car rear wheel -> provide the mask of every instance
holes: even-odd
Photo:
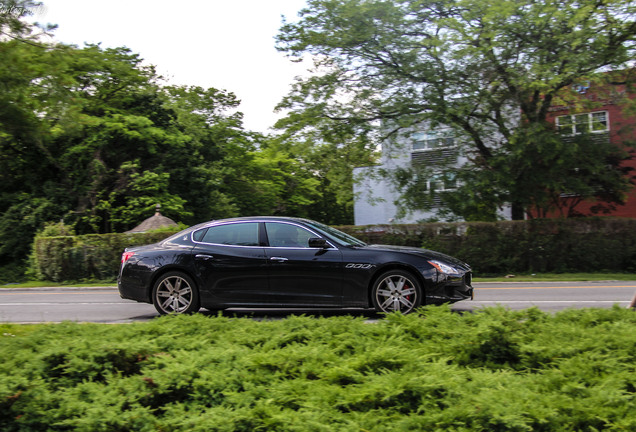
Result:
[[[399,312],[406,314],[410,312],[421,305],[423,293],[419,282],[411,273],[400,270],[392,270],[382,274],[376,281],[372,288],[372,299],[373,305],[376,311],[385,313],[392,312]]]
[[[199,310],[199,300],[198,291],[195,284],[189,276],[180,272],[170,272],[160,277],[154,285],[152,295],[153,305],[160,314],[182,314],[193,313]]]

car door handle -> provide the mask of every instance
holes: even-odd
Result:
[[[270,261],[280,262],[284,262],[288,261],[288,258],[282,257],[272,257],[271,256]]]
[[[214,256],[206,254],[198,254],[194,256],[196,257],[194,258],[198,259],[207,260],[214,259]]]

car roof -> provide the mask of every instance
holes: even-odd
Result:
[[[279,216],[250,216],[246,217],[240,217],[212,220],[199,225],[205,226],[219,223],[232,222],[238,222],[261,221],[271,221],[292,222],[309,223],[314,222],[307,219],[299,218],[295,217]]]
[[[312,225],[318,223],[308,219],[292,217],[280,216],[249,216],[247,217],[240,217],[220,219],[212,220],[193,225],[185,229],[183,232],[191,232],[203,228],[225,223],[250,222],[250,221],[257,222],[286,222],[306,224]]]

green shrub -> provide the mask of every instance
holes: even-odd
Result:
[[[382,225],[367,227],[338,227],[368,243],[386,244],[422,247],[439,251],[461,259],[470,264],[478,276],[514,273],[615,272],[636,272],[636,219],[590,218],[586,219],[547,219],[543,220],[459,223],[443,223],[400,225]],[[58,282],[95,279],[102,280],[114,280],[117,275],[121,254],[126,247],[155,243],[175,233],[175,230],[137,234],[116,234],[48,237],[37,235],[33,246],[32,271],[36,278]],[[48,231],[55,233],[64,227],[52,226]]]
[[[447,307],[428,307],[413,315],[390,314],[375,325],[353,317],[314,318],[293,316],[276,322],[197,315],[159,318],[151,322],[112,326],[68,323],[36,326],[0,325],[0,431],[246,431],[265,430],[296,431],[423,430],[492,431],[635,430],[634,407],[636,403],[636,314],[623,308],[570,310],[551,315],[532,309],[517,312],[493,307],[464,315],[454,313]]]
[[[486,275],[516,273],[611,272],[636,272],[636,219],[618,218],[582,218],[578,219],[545,219],[521,221],[454,223],[439,223],[415,225],[385,225],[361,227],[340,227],[345,231],[369,243],[408,245],[436,250],[459,258],[470,264],[477,275]]]
[[[59,282],[65,281],[98,280],[115,280],[118,272],[121,255],[125,248],[135,246],[155,243],[164,239],[175,233],[174,229],[170,231],[163,230],[155,232],[132,234],[115,234],[47,237],[41,236],[36,237],[33,245],[32,272],[38,279]]]

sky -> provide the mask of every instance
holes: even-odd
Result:
[[[53,38],[60,42],[82,46],[86,43],[100,43],[103,48],[126,46],[148,63],[155,65],[159,74],[167,78],[169,84],[211,87],[232,92],[242,101],[238,111],[244,112],[244,125],[247,130],[267,133],[280,114],[273,114],[274,107],[288,92],[296,76],[304,74],[308,66],[293,62],[275,49],[275,37],[282,23],[282,15],[289,21],[298,19],[298,13],[305,5],[305,0],[193,0],[179,2],[159,0],[41,0],[44,5],[34,13],[32,19],[42,24],[49,23],[58,25]]]

